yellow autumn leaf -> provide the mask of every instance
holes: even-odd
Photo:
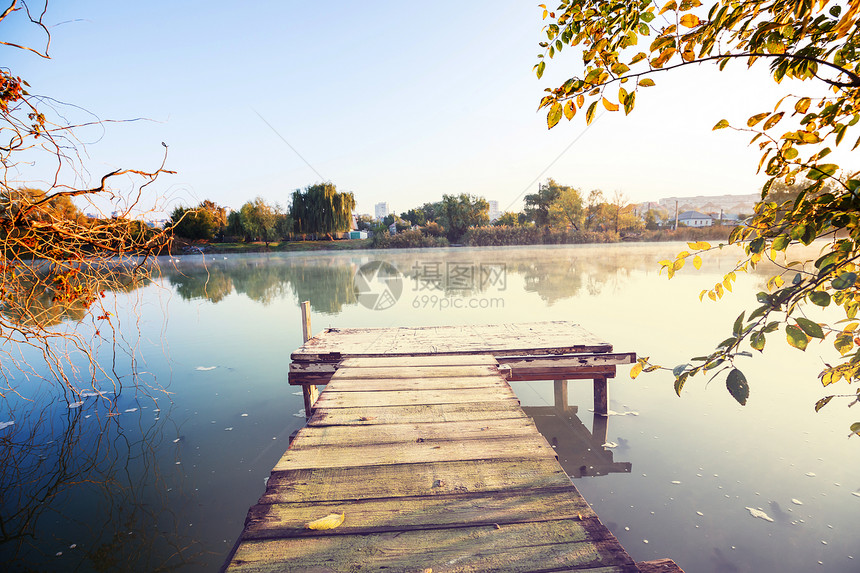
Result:
[[[318,530],[326,530],[333,529],[341,525],[345,518],[345,513],[337,514],[333,513],[321,518],[305,524],[305,529]]]
[[[631,368],[630,373],[630,377],[631,379],[635,379],[642,371],[643,367],[641,363],[635,363]]]
[[[686,14],[680,18],[680,24],[688,28],[692,28],[698,25],[700,21],[698,17],[692,14]]]
[[[701,268],[702,264],[702,260],[700,256],[696,255],[693,260],[693,264],[694,266],[697,270]]]
[[[613,103],[608,100],[607,98],[603,97],[602,101],[605,108],[609,111],[615,111],[619,110],[619,108],[618,104]]]

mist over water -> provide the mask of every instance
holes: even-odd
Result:
[[[301,345],[300,300],[311,302],[313,329],[571,320],[612,344],[617,352],[631,351],[670,367],[706,353],[730,334],[732,322],[742,310],[755,307],[755,293],[765,288],[767,268],[739,277],[734,290],[717,303],[697,298],[734,267],[738,253],[725,250],[707,258],[701,270],[686,268],[668,282],[656,263],[686,248],[683,244],[614,245],[198,256],[159,260],[161,271],[152,283],[131,292],[115,293],[119,334],[136,356],[101,344],[98,359],[115,371],[123,385],[90,385],[85,371],[78,378],[92,394],[75,401],[47,382],[32,377],[15,381],[22,397],[10,395],[0,403],[0,561],[11,570],[152,570],[211,571],[219,566],[241,531],[247,510],[264,490],[264,480],[287,447],[289,435],[304,424],[300,391],[286,384],[290,353]],[[830,342],[812,343],[805,353],[787,346],[780,331],[769,336],[765,354],[738,362],[752,386],[748,406],[740,407],[726,391],[723,377],[689,380],[680,399],[674,393],[671,373],[657,372],[630,380],[625,366],[609,384],[610,417],[593,420],[590,381],[568,382],[569,411],[555,413],[553,382],[513,383],[514,389],[545,435],[583,495],[637,561],[671,556],[687,572],[857,572],[860,568],[852,527],[860,510],[860,439],[846,437],[857,414],[836,399],[816,415],[813,403],[829,393],[816,379],[822,363],[838,357]],[[385,261],[400,273],[384,280],[369,275],[357,293],[355,275],[373,261]],[[401,287],[392,304],[367,305],[397,278]],[[72,315],[57,328],[87,328]],[[111,412],[99,389],[117,404]]]

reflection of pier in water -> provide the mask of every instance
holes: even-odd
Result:
[[[630,462],[618,462],[613,460],[613,452],[603,446],[607,441],[608,416],[594,415],[592,428],[590,432],[577,414],[578,406],[568,404],[568,383],[563,380],[555,380],[554,385],[554,406],[534,406],[522,408],[526,415],[532,418],[537,428],[555,450],[559,461],[566,473],[572,478],[606,475],[610,473],[631,473],[632,466]]]

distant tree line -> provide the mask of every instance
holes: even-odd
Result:
[[[268,246],[270,242],[291,239],[298,235],[311,235],[315,238],[332,238],[332,233],[350,230],[355,202],[353,194],[349,192],[338,192],[334,184],[327,182],[307,186],[304,190],[294,190],[290,206],[285,209],[276,203],[272,204],[259,197],[242,205],[240,209],[227,213],[227,209],[207,199],[194,207],[177,206],[172,213],[168,226],[175,236],[191,240],[226,240],[252,242],[256,241],[263,242]]]

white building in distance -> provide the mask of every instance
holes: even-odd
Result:
[[[375,205],[375,210],[374,212],[376,220],[380,220],[390,214],[390,210],[388,202],[381,202],[376,204]]]
[[[488,200],[489,208],[488,212],[489,220],[491,223],[495,221],[499,218],[501,214],[499,211],[499,206],[498,201],[492,200]]]

